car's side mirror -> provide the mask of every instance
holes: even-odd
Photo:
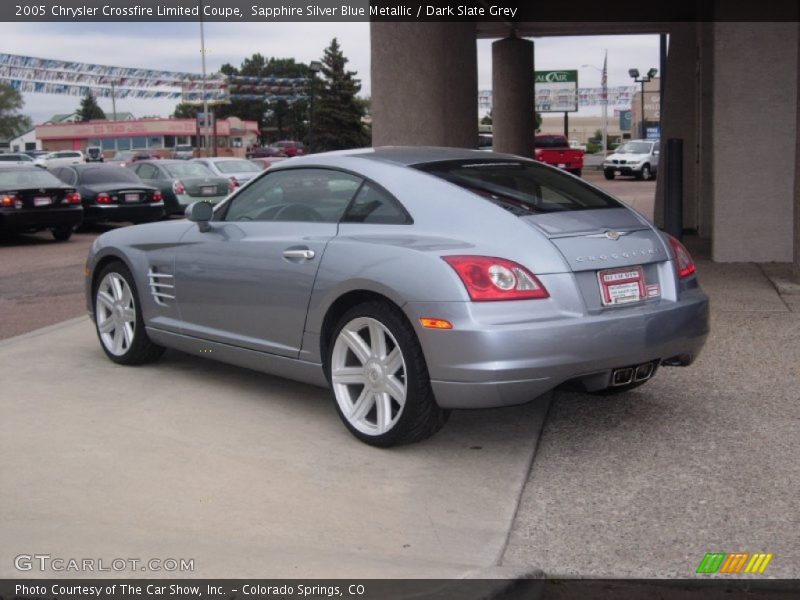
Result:
[[[213,208],[210,203],[203,201],[191,203],[186,209],[185,215],[188,220],[197,223],[200,232],[206,232],[210,229],[209,222],[213,215]]]

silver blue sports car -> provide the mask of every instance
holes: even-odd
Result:
[[[330,388],[342,421],[357,438],[373,445],[388,446],[422,440],[443,427],[450,409],[494,407],[524,403],[560,385],[601,393],[628,390],[651,379],[660,366],[688,366],[702,349],[708,332],[708,300],[698,285],[693,258],[677,240],[658,231],[643,217],[600,190],[554,168],[515,156],[460,149],[391,147],[312,155],[283,161],[245,185],[215,207],[201,201],[186,208],[187,219],[117,229],[97,237],[87,260],[86,299],[103,350],[114,363],[139,364],[157,359],[167,347]]]

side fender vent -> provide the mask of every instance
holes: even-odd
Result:
[[[152,296],[157,305],[162,306],[170,306],[175,299],[174,290],[174,276],[170,274],[159,272],[157,267],[151,267],[148,273],[149,287]]]

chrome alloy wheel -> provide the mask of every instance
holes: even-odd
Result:
[[[342,413],[353,428],[366,435],[379,436],[391,430],[400,418],[406,403],[407,392],[406,365],[401,349],[392,333],[378,320],[368,317],[359,317],[347,323],[340,331],[335,341],[331,357],[331,381],[335,397]]]
[[[121,275],[115,272],[110,272],[101,281],[97,289],[96,300],[96,321],[101,340],[108,352],[116,356],[122,356],[129,350],[133,342],[136,324],[136,312],[133,294],[129,285]]]

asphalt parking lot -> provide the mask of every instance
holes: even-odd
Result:
[[[417,446],[384,451],[358,444],[339,422],[326,391],[170,351],[157,365],[124,369],[103,356],[83,307],[82,275],[85,252],[98,230],[57,245],[45,234],[15,238],[0,245],[0,307],[3,311],[0,353],[5,388],[0,404],[0,480],[14,484],[0,486],[0,577],[20,576],[12,557],[23,552],[65,557],[194,558],[195,570],[183,576],[364,577],[455,577],[471,574],[524,573],[539,568],[552,575],[648,577],[691,577],[706,551],[773,552],[768,577],[799,577],[800,472],[796,458],[800,437],[800,296],[780,296],[766,276],[779,267],[703,261],[703,245],[693,245],[701,283],[712,298],[712,333],[703,356],[688,369],[664,369],[646,386],[612,398],[560,391],[525,406],[493,411],[457,411],[441,434]],[[618,180],[615,193],[633,205],[656,183]]]

